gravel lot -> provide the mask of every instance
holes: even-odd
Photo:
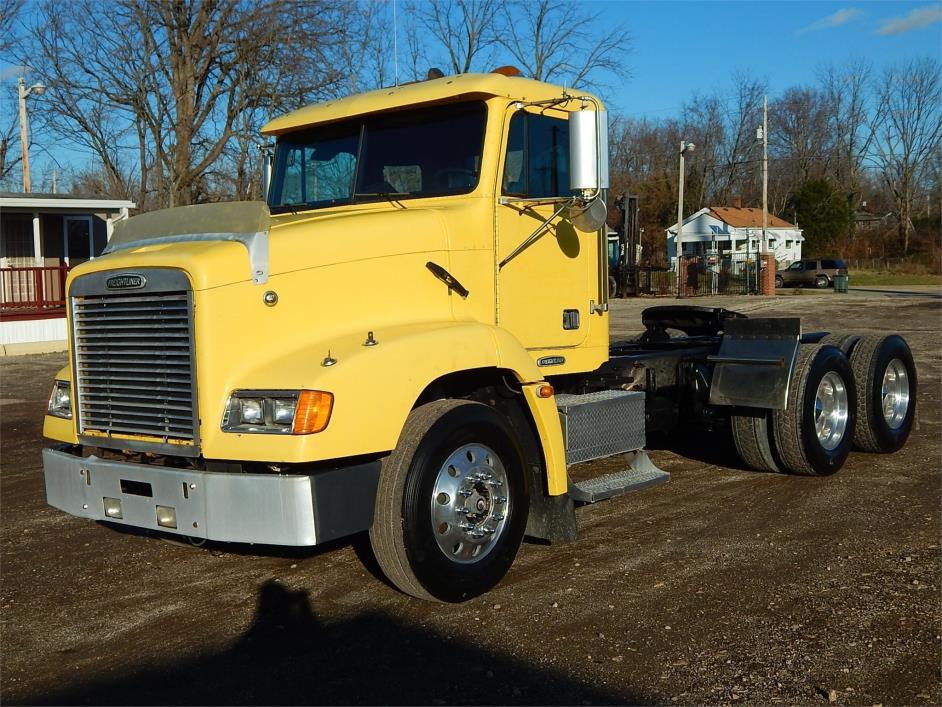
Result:
[[[682,440],[679,448],[654,450],[653,460],[673,475],[669,484],[579,509],[580,540],[565,546],[525,544],[505,582],[485,596],[458,606],[433,605],[404,596],[381,580],[364,536],[313,550],[283,550],[249,546],[208,545],[201,548],[70,517],[45,505],[40,462],[41,420],[51,378],[65,360],[65,354],[1,359],[2,546],[0,697],[4,703],[218,703],[557,704],[660,703],[941,704],[940,626],[940,413],[942,300],[937,289],[924,293],[860,291],[846,298],[832,293],[695,300],[752,313],[803,317],[805,328],[901,332],[910,341],[919,369],[919,426],[904,449],[892,457],[853,453],[842,473],[824,480],[743,471],[726,436]],[[612,327],[618,336],[640,331],[640,309],[669,301],[615,301]]]

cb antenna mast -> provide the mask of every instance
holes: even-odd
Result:
[[[393,8],[394,40],[394,68],[395,84],[398,88],[399,84],[398,59],[398,35],[397,12],[397,6],[398,2],[397,0],[393,0],[392,4]]]

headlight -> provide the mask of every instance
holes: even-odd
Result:
[[[272,434],[309,434],[319,432],[326,428],[332,411],[333,395],[327,392],[306,390],[294,391],[264,391],[242,390],[231,393],[227,403],[222,423],[222,431],[231,432]]]
[[[72,418],[72,410],[70,386],[69,381],[55,380],[50,396],[48,406],[48,414],[52,416],[68,419]]]

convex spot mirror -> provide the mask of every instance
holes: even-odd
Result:
[[[578,230],[587,233],[597,232],[605,223],[607,219],[607,207],[604,200],[600,196],[596,196],[587,202],[578,202],[570,208],[570,219],[573,226]]]

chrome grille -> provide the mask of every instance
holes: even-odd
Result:
[[[189,290],[150,293],[92,294],[71,297],[74,360],[77,377],[78,421],[80,433],[158,436],[161,440],[196,444],[198,431],[196,405],[192,329],[192,299]]]

